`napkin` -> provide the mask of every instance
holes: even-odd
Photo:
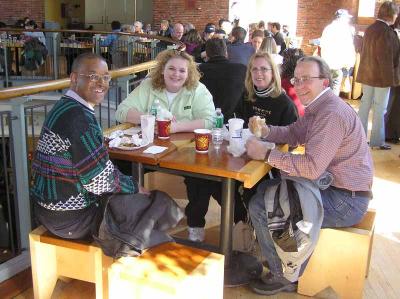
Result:
[[[166,150],[167,148],[168,147],[158,146],[152,146],[148,147],[144,152],[143,150],[143,153],[150,154],[157,154],[162,152]]]
[[[119,146],[122,140],[122,138],[120,137],[114,137],[114,138],[110,140],[109,145],[110,148],[114,148]]]
[[[121,130],[118,130],[114,131],[111,133],[110,134],[108,137],[108,139],[112,140],[113,139],[117,138],[118,137],[122,137],[124,134],[125,133]]]
[[[244,146],[241,147],[236,145],[228,145],[227,148],[228,152],[232,154],[235,157],[240,157],[246,150]]]

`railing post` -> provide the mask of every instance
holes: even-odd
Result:
[[[28,98],[15,98],[11,100],[12,110],[12,120],[11,125],[14,138],[13,139],[13,149],[15,156],[15,162],[14,169],[16,176],[16,194],[15,198],[17,205],[17,211],[19,222],[19,227],[21,247],[22,250],[29,248],[28,236],[31,229],[31,214],[30,207],[29,186],[29,182],[27,160],[27,148],[25,136],[25,122],[24,103],[30,99]]]
[[[130,36],[128,39],[127,51],[127,65],[130,66],[133,64],[133,57],[134,45],[134,41],[133,37]]]
[[[100,42],[101,37],[100,34],[95,34],[93,38],[93,42],[95,46],[94,50],[96,54],[101,55]]]
[[[153,61],[156,57],[157,56],[156,49],[158,41],[154,40],[152,40],[151,43],[151,58]]]
[[[8,64],[8,50],[7,46],[5,46],[3,47],[4,53],[4,58],[5,62],[4,66],[5,80],[5,87],[9,87],[9,74],[8,67],[9,69]]]
[[[125,77],[119,78],[117,78],[117,85],[120,90],[119,96],[117,100],[116,99],[117,104],[116,108],[118,107],[119,103],[125,99],[129,94],[130,80],[136,77],[134,76],[136,75],[130,75]]]
[[[59,69],[58,57],[59,41],[58,36],[59,38],[59,33],[57,32],[53,32],[51,36],[52,37],[53,59],[53,77],[55,80],[58,79],[59,75],[58,73]]]

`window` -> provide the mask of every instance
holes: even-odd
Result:
[[[373,23],[375,19],[375,14],[376,2],[383,2],[380,0],[359,0],[358,2],[357,23],[363,25],[368,25]]]

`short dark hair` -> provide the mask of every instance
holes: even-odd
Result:
[[[90,52],[86,52],[79,55],[79,56],[75,58],[72,64],[71,71],[72,72],[77,72],[81,66],[85,63],[86,60],[90,60],[97,59],[101,61],[106,62],[106,60],[101,56],[95,53]]]
[[[275,27],[279,32],[281,28],[281,26],[279,22],[274,22],[270,25],[272,25],[272,27]]]
[[[254,30],[252,34],[252,38],[257,37],[259,37],[264,38],[265,36],[265,34],[263,30],[257,29],[258,30]]]
[[[247,31],[243,28],[239,26],[233,28],[231,33],[232,35],[235,39],[235,41],[244,42],[245,36],[246,38]]]
[[[14,25],[15,28],[24,28],[25,26],[25,22],[21,19],[19,19],[19,21],[18,19]]]
[[[282,56],[283,56],[283,62],[281,68],[281,77],[283,78],[290,79],[294,76],[294,72],[297,62],[300,58],[304,57],[304,53],[301,49],[295,48],[288,48],[286,49],[285,49]]]
[[[225,56],[226,58],[227,52],[227,48],[226,43],[224,39],[217,38],[213,38],[206,41],[205,47],[206,53],[209,58],[217,56]]]
[[[331,73],[330,68],[326,62],[321,57],[315,56],[305,56],[298,59],[297,64],[301,63],[302,62],[313,62],[317,64],[319,69],[319,75],[321,78],[325,78],[329,80],[329,87],[331,87],[332,89],[333,83],[332,77]]]
[[[121,28],[121,23],[118,21],[113,21],[112,20],[111,25],[112,30],[122,29]]]
[[[37,25],[35,21],[34,20],[30,20],[24,25],[27,26],[32,26],[35,30],[37,27]]]
[[[391,1],[387,1],[383,3],[382,4],[379,9],[377,17],[380,19],[387,21],[391,21],[394,15],[398,14],[399,11],[398,8],[397,4]]]

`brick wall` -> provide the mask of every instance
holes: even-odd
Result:
[[[204,29],[205,24],[209,22],[213,22],[217,25],[219,19],[228,17],[229,0],[205,0],[201,1],[199,0],[195,1],[179,0],[153,0],[153,23],[158,30],[160,22],[163,19],[171,20],[172,22],[193,23],[199,31]],[[195,8],[191,9],[185,5],[189,2],[195,3]]]
[[[0,0],[0,21],[4,22],[9,25],[13,25],[18,19],[22,19],[27,16],[31,19],[35,20],[38,25],[41,26],[41,23],[44,22],[45,7],[44,6],[44,0]]]
[[[225,18],[228,16],[229,4],[229,0],[210,0],[196,1],[196,9],[187,9],[184,3],[191,2],[186,0],[153,0],[153,23],[158,27],[161,19],[168,19],[174,22],[188,22],[192,23],[201,30],[207,22],[213,22],[217,23],[220,18]],[[320,37],[324,27],[331,22],[335,11],[340,8],[344,8],[349,10],[351,14],[356,15],[357,6],[358,0],[298,0],[298,11],[297,36],[303,36],[303,43],[307,44],[310,38],[311,39]]]
[[[320,37],[325,26],[329,24],[332,21],[335,11],[341,8],[346,9],[354,16],[357,14],[357,6],[358,0],[343,0],[339,1],[325,0],[299,0],[298,5],[297,34],[299,36],[303,36],[303,45],[308,43],[309,39],[314,39]]]

